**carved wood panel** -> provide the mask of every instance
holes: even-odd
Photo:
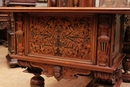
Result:
[[[92,54],[95,50],[94,49],[96,43],[93,42],[96,35],[94,37],[92,36],[96,30],[94,27],[94,16],[73,16],[35,16],[31,15],[33,16],[30,16],[30,48],[31,54],[41,54],[55,56],[74,58],[89,60],[92,60]]]

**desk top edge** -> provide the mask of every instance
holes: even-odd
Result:
[[[130,14],[130,8],[124,7],[126,8],[109,8],[95,7],[0,7],[0,12],[80,12],[95,13],[119,13],[126,14]]]

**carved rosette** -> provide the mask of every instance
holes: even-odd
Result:
[[[109,35],[111,28],[110,30],[111,26],[111,23],[110,25],[111,20],[111,16],[107,15],[100,15],[99,18],[99,27],[98,31],[99,29],[98,33],[99,31],[98,36],[98,65],[103,66],[108,66],[109,54],[108,56],[109,52],[109,48],[110,50],[109,44],[110,46],[110,35]]]
[[[16,25],[16,30],[15,34],[17,39],[16,38],[17,44],[17,54],[21,56],[23,55],[23,49],[24,51],[23,44],[23,15],[19,13],[20,14],[16,14],[16,20],[15,27]]]

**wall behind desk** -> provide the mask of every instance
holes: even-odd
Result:
[[[0,6],[2,6],[2,0],[0,0]]]

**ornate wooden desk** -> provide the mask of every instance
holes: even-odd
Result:
[[[70,7],[63,7],[59,8],[55,7],[43,7],[45,8],[39,7],[2,7],[0,10],[2,12],[14,12],[14,26],[15,38],[14,42],[15,46],[15,51],[12,55],[10,52],[10,56],[19,60],[19,65],[28,69],[25,70],[31,73],[34,73],[35,76],[31,79],[31,87],[44,87],[44,79],[39,75],[42,74],[49,76],[54,76],[57,80],[61,80],[62,78],[67,79],[75,79],[79,74],[92,76],[94,79],[87,87],[95,87],[94,82],[107,82],[112,87],[119,87],[122,81],[122,61],[125,56],[122,52],[123,28],[123,14],[130,14],[130,8],[110,8],[82,7],[76,7],[78,8]],[[118,29],[116,26],[116,14],[120,15],[118,26]]]

